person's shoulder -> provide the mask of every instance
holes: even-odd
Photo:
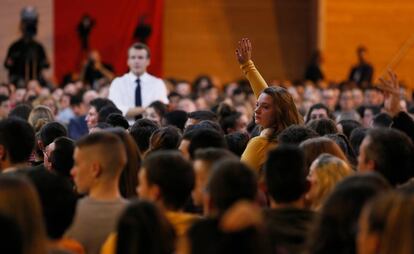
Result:
[[[147,80],[151,82],[162,84],[164,84],[164,81],[160,78],[155,76],[148,73],[143,74],[145,75]]]
[[[124,82],[128,79],[129,75],[129,73],[127,73],[121,76],[117,76],[119,77],[114,78],[111,84],[111,86],[114,85],[118,85]]]

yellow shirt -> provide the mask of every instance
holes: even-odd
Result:
[[[269,151],[277,146],[277,142],[272,142],[266,137],[261,136],[257,136],[257,137],[252,138],[247,145],[247,146],[241,157],[241,161],[245,163],[252,168],[255,172],[260,173],[261,169],[267,158],[267,155]]]

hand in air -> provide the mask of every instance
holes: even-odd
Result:
[[[248,61],[251,60],[251,56],[252,48],[250,40],[247,38],[242,38],[238,43],[238,45],[236,49],[236,55],[237,59],[240,64],[244,64]]]

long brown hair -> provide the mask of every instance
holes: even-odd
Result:
[[[46,253],[46,236],[42,214],[40,200],[33,186],[27,181],[17,177],[18,176],[2,175],[0,178],[0,213],[1,213],[14,219],[18,225],[23,235],[23,246],[24,254],[42,254]]]
[[[298,111],[294,102],[293,98],[289,92],[285,88],[277,86],[278,87],[268,87],[264,89],[262,93],[264,93],[272,97],[274,103],[274,107],[275,113],[273,126],[271,127],[274,131],[270,138],[272,140],[276,139],[277,135],[282,131],[291,125],[296,124],[303,124],[303,118]]]

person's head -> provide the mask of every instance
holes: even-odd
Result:
[[[221,148],[207,148],[203,149],[200,149],[196,151],[193,165],[195,173],[195,186],[192,195],[194,205],[199,206],[203,206],[206,201],[205,192],[207,186],[207,182],[211,174],[212,170],[214,164],[223,159],[232,159],[237,160],[237,157],[229,151],[225,149]]]
[[[329,89],[323,89],[322,92],[322,103],[328,107],[332,112],[333,110],[334,112],[337,101],[337,97],[338,97],[335,91],[335,89],[331,88],[327,88]]]
[[[233,132],[233,133],[225,135],[225,139],[227,146],[228,150],[229,150],[239,157],[241,157],[241,156],[246,148],[249,141],[249,135],[245,132]]]
[[[88,127],[89,130],[93,128],[97,125],[98,121],[99,111],[106,106],[111,106],[116,107],[113,102],[108,99],[101,98],[97,98],[90,101],[90,107],[86,117],[86,120]]]
[[[327,153],[337,157],[343,161],[348,162],[347,158],[339,146],[332,140],[326,137],[316,137],[318,138],[313,138],[306,140],[299,145],[303,150],[305,154],[305,160],[306,168],[309,169],[313,161],[320,155],[324,153]]]
[[[338,130],[334,121],[330,119],[324,118],[321,119],[313,120],[309,122],[308,122],[306,126],[310,128],[316,132],[321,136],[323,136],[327,134],[333,134],[338,133]]]
[[[102,107],[98,112],[98,122],[106,122],[107,118],[110,114],[116,113],[117,114],[121,114],[122,116],[122,111],[121,111],[117,108],[111,105],[109,105]]]
[[[389,114],[382,112],[383,113],[379,113],[373,117],[371,126],[374,128],[389,128],[391,125],[393,121],[392,118]]]
[[[385,254],[393,253],[397,254],[410,253],[414,253],[414,243],[412,239],[414,235],[414,230],[413,225],[414,221],[414,197],[411,195],[407,195],[396,192],[389,192],[377,197],[365,206],[360,217],[359,224],[359,228],[357,240],[357,248],[359,254],[372,254],[376,253]]]
[[[72,168],[74,163],[73,156],[75,145],[74,141],[66,137],[61,136],[55,139],[53,143],[53,149],[50,154],[49,159],[51,165],[51,169],[59,175],[69,178],[71,178],[70,171]]]
[[[57,103],[53,97],[54,96],[48,95],[44,96],[41,96],[34,100],[32,104],[33,104],[34,107],[39,106],[44,106],[50,109],[52,113],[53,116],[56,116],[58,112],[58,107]]]
[[[114,127],[118,127],[122,128],[126,130],[129,128],[129,124],[125,117],[121,114],[117,113],[112,113],[108,115],[105,121],[107,123]]]
[[[195,112],[197,109],[195,102],[192,99],[188,98],[182,98],[178,101],[177,108],[175,109],[184,111],[188,113]]]
[[[367,50],[365,46],[359,46],[356,51],[357,55],[357,56],[359,63],[364,63],[366,62],[366,58]]]
[[[154,131],[150,138],[150,142],[149,151],[152,152],[159,150],[177,150],[180,144],[181,138],[181,134],[179,129],[173,126],[165,126],[167,127],[162,127]]]
[[[37,191],[39,195],[42,207],[43,216],[45,223],[48,237],[53,240],[57,240],[61,239],[66,231],[72,223],[74,216],[76,207],[77,199],[70,181],[59,175],[46,172],[45,173],[33,174],[29,175],[30,179]]]
[[[156,131],[159,127],[156,123],[150,120],[146,119],[138,119],[133,125],[130,129],[130,134],[134,139],[141,153],[142,154],[146,154],[145,153],[149,148],[149,143],[151,135]]]
[[[348,139],[345,135],[341,133],[336,133],[338,134],[329,134],[324,136],[327,137],[334,141],[341,149],[346,156],[348,160],[348,161],[352,166],[356,166],[357,164],[357,158],[353,149]]]
[[[281,87],[269,87],[264,89],[258,98],[257,105],[255,109],[255,123],[265,128],[273,128],[276,135],[289,126],[293,124],[302,124],[303,122],[302,116],[299,113],[295,105],[292,97],[289,92],[285,89]]]
[[[150,50],[148,46],[142,43],[134,43],[128,50],[128,57],[127,64],[131,72],[136,75],[139,76],[146,72],[147,68],[150,64]]]
[[[8,118],[0,121],[0,170],[3,170],[9,167],[27,162],[34,148],[35,144],[35,134],[33,129],[28,123],[23,120],[16,118]]]
[[[33,108],[29,115],[28,121],[31,126],[36,130],[40,130],[41,127],[46,123],[54,121],[54,116],[52,112],[48,107],[41,105],[40,105]]]
[[[198,111],[190,112],[188,115],[188,119],[186,123],[186,127],[190,125],[194,125],[204,120],[217,121],[217,116],[214,112],[205,110],[200,110]]]
[[[16,105],[16,107],[10,111],[8,117],[13,117],[20,118],[26,121],[28,121],[32,108],[30,105],[23,103],[19,103],[21,104]]]
[[[359,106],[363,105],[364,101],[364,97],[363,92],[360,88],[356,87],[355,86],[352,90],[353,99],[355,107],[359,107]]]
[[[46,235],[43,221],[40,201],[35,189],[28,181],[13,175],[2,175],[0,178],[0,213],[14,219],[18,225],[22,233],[23,245],[23,253],[37,254],[46,253]]]
[[[373,123],[373,120],[376,115],[380,113],[380,107],[376,106],[366,106],[362,108],[362,118],[361,123],[362,121],[362,126],[366,128],[372,127]]]
[[[87,104],[86,106],[81,97],[85,94],[83,93],[79,93],[76,95],[72,95],[70,98],[70,106],[73,112],[76,116],[82,116],[86,114],[87,112]]]
[[[137,189],[138,194],[141,199],[157,203],[163,209],[176,211],[181,210],[189,199],[195,183],[195,177],[192,165],[177,151],[159,151],[149,154],[144,160],[139,175],[139,185]]]
[[[359,156],[359,149],[361,144],[363,140],[367,134],[369,129],[368,128],[358,127],[360,128],[355,128],[351,133],[350,138],[349,140],[353,150],[354,150],[356,158],[357,157]]]
[[[84,137],[77,141],[74,153],[74,166],[71,171],[76,187],[78,192],[87,194],[97,186],[118,182],[121,172],[127,161],[125,149],[124,145],[120,139],[114,134],[107,132],[95,132]]]
[[[354,109],[355,105],[354,104],[352,90],[350,90],[346,89],[348,90],[343,90],[340,95],[340,97],[339,104],[342,112],[348,112]]]
[[[364,204],[379,194],[389,190],[390,186],[384,178],[378,174],[372,173],[370,174],[349,176],[338,183],[331,194],[326,200],[321,210],[309,235],[309,249],[310,253],[337,253],[341,254],[356,253],[356,245],[355,241],[358,230],[358,219]]]
[[[319,134],[310,128],[302,125],[292,125],[282,131],[278,136],[278,143],[281,144],[289,144],[298,146],[300,143],[308,139],[312,138],[319,137]]]
[[[143,114],[143,118],[151,120],[155,122],[159,125],[161,125],[165,114],[167,113],[167,109],[166,105],[159,101],[156,101],[152,103],[147,107],[146,107],[144,112]]]
[[[312,120],[320,119],[325,118],[330,118],[330,111],[328,107],[321,103],[317,103],[317,104],[312,105],[309,109],[306,115],[305,120],[306,122],[304,123],[307,123]]]
[[[224,136],[218,132],[212,129],[208,129],[202,128],[204,129],[200,129],[194,130],[194,134],[191,138],[188,148],[188,152],[190,156],[190,158],[194,158],[194,155],[197,149],[210,147],[223,148],[227,148],[227,145]]]
[[[394,186],[404,183],[414,175],[413,170],[413,161],[414,147],[411,140],[403,133],[394,129],[376,128],[370,130],[361,144],[358,160],[358,170],[363,172],[370,171],[375,171],[381,174]]]
[[[264,167],[265,171],[265,180],[268,192],[272,200],[272,206],[276,206],[278,204],[297,204],[301,209],[304,205],[303,200],[304,195],[309,189],[309,183],[307,179],[307,170],[305,167],[305,159],[303,151],[296,146],[288,145],[282,145],[277,148],[269,152],[267,160]],[[301,202],[301,205],[296,203]]]
[[[346,162],[332,155],[328,154],[321,154],[312,164],[309,172],[308,179],[311,183],[311,187],[309,191],[306,195],[306,199],[310,206],[314,210],[319,210],[323,203],[332,191],[337,184],[339,182],[346,177],[353,174],[354,172]]]
[[[234,204],[238,201],[245,200],[253,201],[255,199],[257,192],[257,180],[253,170],[248,167],[243,163],[237,160],[226,159],[215,164],[213,168],[207,184],[207,192],[210,200],[209,203],[209,214],[216,214],[220,216],[222,214]]]
[[[157,254],[166,254],[173,253],[175,249],[175,233],[171,225],[165,217],[155,205],[149,202],[143,201],[135,201],[129,205],[120,217],[117,227],[117,235],[116,254],[134,254],[138,253]]]
[[[371,86],[366,89],[364,95],[364,104],[367,106],[380,106],[383,102],[384,97],[383,96],[380,90],[376,87]]]
[[[229,134],[233,132],[246,132],[249,119],[248,120],[246,116],[239,112],[235,109],[224,103],[221,103],[218,108],[219,123],[221,127],[225,134]]]
[[[339,128],[339,132],[342,133],[349,139],[352,131],[356,128],[361,127],[361,123],[355,120],[343,120],[339,122],[338,121],[337,128],[338,130]]]
[[[164,115],[164,125],[172,125],[178,128],[182,131],[184,130],[185,124],[188,118],[188,116],[186,112],[181,110],[175,110],[170,112],[169,112]]]

